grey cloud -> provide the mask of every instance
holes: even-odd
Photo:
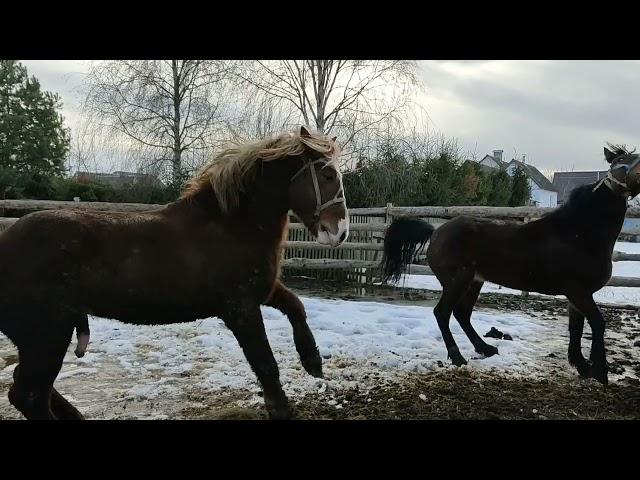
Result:
[[[606,140],[640,147],[640,61],[478,61],[420,61],[425,87],[425,98],[429,116],[438,130],[447,137],[455,137],[463,147],[482,156],[495,148],[503,148],[506,155],[512,155],[514,150],[526,154],[535,165],[544,169],[599,169],[603,167],[602,148]],[[73,130],[77,122],[81,99],[77,92],[88,64],[81,61],[23,61],[30,73],[37,76],[45,89],[59,92],[64,103],[63,112]],[[462,68],[453,72],[448,67],[452,63]],[[502,68],[491,70],[496,64]]]
[[[501,77],[495,74],[454,75],[445,69],[442,62],[422,62],[423,75],[427,88],[427,98],[446,99],[439,103],[439,108],[454,107],[468,114],[438,125],[444,135],[457,136],[463,144],[483,146],[488,153],[502,139],[517,147],[520,152],[526,152],[539,167],[560,169],[601,168],[602,144],[607,140],[636,145],[640,124],[640,92],[637,87],[640,83],[640,64],[636,62],[612,62],[550,61],[546,62],[500,62],[507,68],[518,75]],[[440,112],[431,111],[431,115],[437,120]]]

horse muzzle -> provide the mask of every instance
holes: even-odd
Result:
[[[349,233],[349,222],[348,218],[342,218],[337,223],[324,221],[321,221],[318,227],[317,242],[324,245],[329,245],[335,248],[347,240]]]

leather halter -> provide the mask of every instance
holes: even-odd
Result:
[[[612,184],[615,184],[622,188],[620,193],[624,193],[626,197],[627,196],[633,196],[632,192],[629,189],[626,182],[626,175],[625,177],[625,181],[621,181],[617,179],[612,175],[612,171],[617,169],[624,168],[627,174],[640,164],[640,155],[634,161],[629,164],[620,164],[615,166],[610,169],[605,177],[594,187],[593,192],[604,183],[611,190],[615,192],[615,189]]]
[[[319,215],[321,211],[337,203],[345,203],[345,200],[341,176],[340,179],[340,187],[333,198],[323,203],[315,169],[315,164],[322,164],[327,165],[328,160],[306,160],[304,165],[293,175],[290,182],[292,182],[309,167],[316,198],[316,205],[315,216]]]

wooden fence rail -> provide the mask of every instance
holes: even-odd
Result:
[[[286,251],[283,266],[288,269],[299,270],[330,271],[349,271],[361,275],[366,272],[370,281],[377,274],[383,245],[384,232],[393,217],[406,216],[429,218],[436,227],[445,220],[464,215],[503,220],[528,221],[538,218],[554,209],[550,208],[518,207],[455,206],[449,207],[432,206],[397,207],[389,203],[386,207],[364,208],[353,208],[349,210],[351,219],[350,229],[352,233],[350,241],[334,249],[320,244],[312,240],[304,225],[294,221],[290,223],[289,240],[285,243]],[[8,210],[19,215],[33,211],[56,209],[66,209],[104,211],[144,212],[157,209],[163,206],[155,204],[112,203],[100,202],[72,202],[25,200],[0,200],[0,212]],[[608,285],[613,286],[640,287],[640,278],[628,277],[612,277]],[[612,261],[640,261],[640,255],[615,251],[612,256]],[[407,272],[419,275],[434,275],[427,265],[411,265]],[[0,217],[0,230],[6,229],[19,219]],[[627,218],[640,218],[640,208],[629,208],[626,215]],[[624,226],[622,233],[633,235],[640,235],[640,228]]]
[[[463,215],[478,216],[487,218],[506,219],[538,218],[555,208],[529,207],[500,207],[478,206],[452,206],[448,207],[436,206],[419,206],[395,207],[391,205],[387,207],[361,208],[349,208],[350,215],[372,216],[370,217],[401,216],[430,217],[448,219]],[[59,209],[72,209],[106,211],[151,211],[162,207],[165,205],[154,204],[58,201],[40,200],[23,200],[5,199],[0,201],[0,209],[7,209],[19,211],[25,211]],[[640,218],[640,207],[634,207],[627,210],[626,218]]]

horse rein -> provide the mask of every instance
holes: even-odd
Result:
[[[328,162],[327,160],[313,160],[315,161],[306,160],[304,165],[292,176],[290,182],[292,182],[309,167],[316,197],[316,206],[315,215],[318,216],[320,212],[333,205],[339,203],[345,203],[344,193],[341,175],[340,178],[340,187],[333,198],[323,203],[315,169],[315,164],[323,164],[326,166]],[[337,175],[340,175],[339,171]]]

